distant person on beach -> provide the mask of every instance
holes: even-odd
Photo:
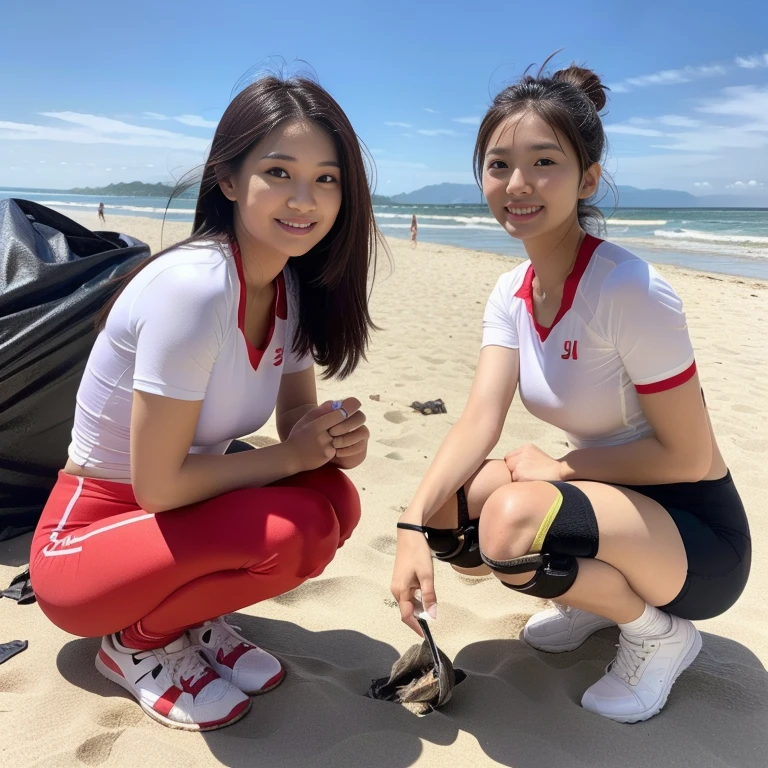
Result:
[[[278,686],[286,673],[280,661],[237,632],[222,616],[285,593],[323,572],[361,518],[358,492],[343,471],[364,462],[369,434],[359,400],[352,397],[318,404],[313,363],[342,380],[354,371],[365,352],[372,327],[366,294],[377,237],[361,149],[346,115],[326,91],[310,80],[264,77],[237,94],[220,121],[203,174],[191,237],[149,260],[130,276],[109,308],[80,385],[69,458],[43,512],[32,543],[31,578],[40,608],[58,627],[77,636],[103,636],[95,665],[104,676],[126,689],[152,718],[175,729],[212,730],[238,721],[251,707],[250,697]],[[260,430],[275,410],[280,442],[253,450],[227,451],[234,438]]]
[[[100,202],[98,206],[98,217],[100,221],[105,222],[104,207],[104,206],[103,202]]]
[[[413,214],[411,223],[410,227],[411,239],[414,249],[417,244],[417,236],[418,230],[417,219],[415,214]]]
[[[598,189],[605,138],[599,114],[606,102],[604,87],[594,72],[574,65],[550,75],[527,76],[498,95],[480,125],[474,156],[475,172],[493,215],[509,235],[522,242],[530,259],[499,278],[485,309],[482,349],[467,405],[443,443],[400,521],[392,587],[404,621],[418,632],[414,614],[420,588],[424,607],[435,616],[436,600],[431,553],[467,575],[493,574],[506,587],[533,597],[555,600],[555,607],[531,616],[522,636],[533,648],[552,653],[575,650],[596,630],[619,624],[619,651],[604,676],[583,693],[583,708],[620,722],[644,721],[662,710],[675,679],[695,660],[702,638],[691,621],[714,618],[733,606],[747,583],[751,558],[750,534],[744,507],[712,433],[681,299],[654,268],[627,250],[590,234],[603,222],[599,210],[591,204]],[[511,446],[503,461],[486,458],[499,440],[516,389],[532,415],[565,431],[569,451],[552,457],[534,445]]]

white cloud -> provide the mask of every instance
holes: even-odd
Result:
[[[709,182],[703,181],[705,182],[695,182],[694,181],[693,186],[697,188],[711,188],[712,186]]]
[[[392,127],[410,128],[413,126],[410,124],[405,122],[393,121],[384,121],[384,125]]]
[[[159,113],[153,112],[148,112],[143,112],[143,118],[151,120],[170,120],[171,118],[165,115]]]
[[[661,131],[654,129],[639,127],[639,126],[627,123],[615,123],[617,124],[606,125],[605,128],[606,133],[632,135],[650,137],[659,137],[664,135]]]
[[[709,152],[718,151],[728,148],[739,148],[761,150],[768,148],[768,86],[740,86],[723,89],[719,97],[707,99],[697,108],[698,112],[709,115],[716,115],[723,119],[717,123],[702,122],[690,130],[666,133],[670,142],[659,146],[663,148],[696,152]]]
[[[0,140],[37,140],[81,144],[118,144],[128,146],[163,147],[178,150],[206,151],[209,143],[207,140],[170,131],[135,125],[118,120],[94,115],[66,111],[64,112],[42,112],[42,116],[66,123],[67,127],[0,121]]]
[[[728,68],[722,65],[709,65],[695,66],[689,65],[679,69],[662,70],[654,73],[627,78],[619,83],[610,85],[611,92],[627,92],[635,88],[644,88],[653,86],[681,84],[704,78],[726,75]]]
[[[453,121],[462,124],[471,125],[476,126],[480,124],[481,120],[481,116],[467,116],[469,117],[454,118]]]
[[[763,53],[763,54],[744,57],[736,57],[735,61],[736,67],[747,69],[753,69],[763,67],[768,67],[768,53]]]
[[[756,118],[761,121],[768,123],[768,87],[750,86],[730,87],[723,89],[724,98],[705,100],[702,106],[698,107],[696,111],[713,114]]]
[[[664,115],[658,118],[658,120],[662,124],[674,127],[696,127],[700,125],[702,121],[687,117],[676,115]]]
[[[731,184],[726,185],[726,189],[760,189],[766,186],[763,182],[761,182],[753,179],[747,182],[737,181]]]
[[[768,66],[768,52],[757,56],[737,57],[731,62],[700,65],[688,65],[681,68],[663,70],[648,74],[626,78],[619,82],[609,85],[610,90],[615,93],[626,93],[638,88],[682,84],[697,80],[723,76],[737,68],[745,68],[750,69]]]
[[[433,114],[439,114],[438,111],[430,108],[425,108],[427,107],[423,108],[424,111]]]
[[[199,116],[193,115],[179,115],[172,118],[178,122],[192,127],[207,128],[216,128],[218,124],[218,121],[207,120]]]
[[[420,129],[416,132],[421,135],[433,137],[436,136],[458,136],[463,135],[458,132],[451,129]]]

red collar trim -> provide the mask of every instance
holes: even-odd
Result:
[[[271,343],[276,323],[276,318],[287,320],[287,301],[284,277],[282,271],[275,280],[276,289],[271,314],[269,327],[265,344],[263,348],[255,347],[247,338],[244,328],[247,292],[243,269],[242,256],[237,242],[232,242],[232,251],[236,266],[240,288],[238,308],[238,327],[244,339],[252,369],[257,370],[266,349],[268,349]]]
[[[595,250],[603,241],[587,233],[579,249],[573,269],[566,279],[563,290],[561,305],[551,326],[547,327],[540,325],[535,316],[533,302],[532,284],[535,274],[532,263],[528,267],[522,284],[514,296],[524,300],[537,332],[541,341],[545,341],[552,330],[572,306],[579,283],[588,265]]]

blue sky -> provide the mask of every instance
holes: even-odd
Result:
[[[376,161],[378,193],[393,194],[444,181],[472,182],[471,157],[476,127],[493,94],[532,64],[563,47],[555,63],[586,62],[612,87],[606,120],[611,150],[606,166],[618,184],[688,190],[694,194],[739,193],[768,205],[768,5],[758,0],[636,3],[552,0],[542,3],[455,2],[295,0],[289,3],[170,0],[62,3],[44,0],[17,4],[5,18],[0,60],[0,186],[65,188],[122,181],[165,181],[202,162],[216,123],[241,78],[278,57],[305,60],[345,110]]]

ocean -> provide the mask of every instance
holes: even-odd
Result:
[[[620,208],[615,211],[607,211],[607,237],[652,262],[670,264],[706,271],[768,279],[768,209],[640,209]],[[525,255],[520,243],[506,234],[483,205],[410,205],[392,204],[375,206],[375,215],[381,231],[389,237],[408,239],[411,216],[416,214],[419,227],[418,240],[521,257]],[[169,221],[191,221],[193,217],[194,199],[174,200],[166,212],[167,200],[163,198],[88,196],[39,191],[13,191],[0,189],[0,197],[22,197],[64,211],[95,211],[100,201],[104,201],[106,214],[160,218],[166,215]]]

